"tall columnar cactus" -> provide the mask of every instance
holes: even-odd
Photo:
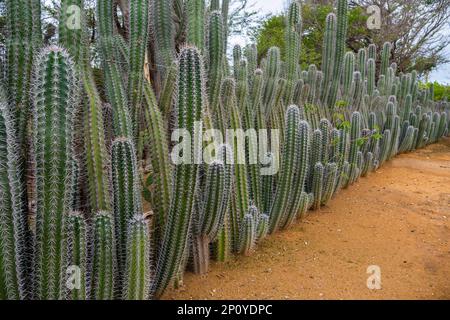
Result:
[[[357,70],[361,73],[361,77],[362,79],[366,79],[367,58],[367,50],[366,48],[362,48],[358,51],[357,58]]]
[[[389,151],[389,159],[393,158],[398,152],[398,147],[400,136],[401,131],[400,124],[400,117],[396,115],[394,118],[392,136],[391,145]]]
[[[147,129],[145,139],[149,152],[152,168],[152,175],[154,186],[154,191],[152,194],[152,206],[157,218],[155,231],[157,236],[161,235],[162,231],[170,205],[171,191],[171,184],[172,168],[170,163],[167,130],[165,126],[164,118],[158,106],[155,95],[151,86],[146,80],[144,86],[144,105],[143,110]]]
[[[169,119],[171,115],[172,109],[174,102],[174,94],[176,87],[178,71],[177,61],[174,61],[171,66],[167,69],[166,76],[160,93],[159,102],[159,107],[165,119]],[[146,86],[144,83],[144,87]]]
[[[33,110],[34,130],[35,134],[33,144],[36,166],[35,172],[36,208],[36,219],[35,264],[35,294],[38,299],[62,299],[64,292],[64,250],[66,241],[65,234],[65,227],[66,217],[71,210],[72,201],[73,149],[74,124],[73,119],[77,102],[77,92],[78,82],[75,76],[74,63],[65,50],[55,46],[51,46],[42,51],[35,64],[35,78],[33,94],[34,106]]]
[[[328,97],[327,104],[329,108],[333,108],[335,104],[337,97],[338,92],[339,84],[343,70],[343,64],[344,56],[346,48],[346,40],[348,24],[348,16],[347,12],[348,8],[348,0],[338,0],[337,7],[337,18],[336,41],[334,63],[333,69],[332,82],[330,93]]]
[[[210,14],[209,21],[208,39],[209,55],[208,81],[209,91],[209,101],[211,109],[214,113],[218,113],[220,107],[219,102],[219,98],[223,72],[224,46],[223,18],[220,11],[215,11]]]
[[[102,103],[94,81],[92,71],[88,65],[83,67],[83,88],[88,98],[86,109],[84,115],[84,138],[86,163],[89,197],[89,202],[91,209],[95,211],[102,210],[108,210],[111,208],[110,197],[110,188],[108,176],[103,170],[109,166],[110,158],[106,150],[104,124],[101,107]]]
[[[83,166],[86,171],[87,189],[90,208],[95,211],[110,209],[109,183],[107,175],[103,170],[109,166],[109,157],[106,150],[106,146],[102,108],[102,102],[95,81],[93,72],[89,63],[90,59],[88,50],[82,50],[76,47],[83,45],[83,36],[86,31],[84,23],[84,10],[80,11],[80,30],[75,25],[73,30],[71,24],[77,22],[72,20],[77,12],[78,8],[70,6],[75,5],[83,9],[83,2],[80,0],[64,0],[62,3],[62,9],[67,8],[70,12],[61,12],[59,25],[60,27],[60,36],[59,40],[61,45],[69,48],[70,53],[76,57],[75,63],[82,82],[82,87],[83,95],[87,98],[84,102],[83,111],[76,116],[79,117],[83,127],[83,131],[78,132],[77,139],[83,140],[79,147],[84,149]],[[72,14],[72,19],[69,18],[69,26],[67,19],[67,14]],[[115,112],[116,117],[121,113]],[[112,23],[111,26],[109,30],[112,30]],[[124,93],[118,96],[124,96]],[[127,127],[131,127],[130,123]]]
[[[140,106],[142,101],[144,80],[144,72],[143,72],[148,41],[149,27],[149,6],[150,0],[134,0],[129,2],[130,6],[129,47],[130,54],[129,56],[130,66],[128,78],[128,98],[130,110],[134,111],[133,114],[135,125],[139,128],[138,122],[140,119]]]
[[[231,173],[222,160],[215,160],[210,164],[206,174],[206,180],[201,193],[198,197],[194,218],[192,246],[194,273],[203,274],[208,271],[209,261],[210,243],[214,241],[219,231],[222,227],[228,208],[228,201],[231,191]]]
[[[314,168],[315,164],[322,161],[323,148],[325,144],[323,141],[323,135],[321,130],[319,129],[318,129],[313,132],[312,138],[311,155],[311,160],[310,164],[309,173],[310,177],[308,185],[309,189],[311,188],[312,183],[312,179],[314,172]]]
[[[239,234],[238,253],[245,255],[250,255],[254,250],[256,244],[258,232],[258,221],[259,213],[256,207],[251,206],[247,214],[245,214],[240,223]]]
[[[320,207],[322,203],[323,187],[324,173],[324,166],[319,162],[314,165],[313,178],[312,187],[312,191],[314,195],[313,209],[316,210],[320,209]]]
[[[126,266],[127,237],[128,221],[136,215],[142,215],[142,209],[140,183],[137,164],[136,153],[133,142],[127,138],[117,138],[112,145],[112,177],[113,197],[114,223],[116,244],[117,272],[115,282],[116,288],[116,292],[122,292],[122,281]]]
[[[231,225],[233,236],[233,242],[235,245],[237,241],[236,236],[238,229],[239,220],[243,218],[247,211],[249,206],[249,194],[248,173],[246,163],[246,155],[244,145],[239,143],[238,139],[234,139],[231,135],[227,137],[227,142],[232,148],[234,159],[234,186],[233,186],[235,195],[231,221]],[[235,92],[235,83],[232,78],[228,78],[223,81],[222,87],[224,108],[230,115],[230,128],[236,132],[242,129],[242,122],[240,113],[237,107]]]
[[[302,120],[299,125],[299,136],[300,140],[299,145],[298,156],[296,160],[298,164],[298,167],[295,173],[294,180],[294,189],[290,191],[289,203],[288,206],[282,227],[282,228],[286,228],[293,224],[298,215],[299,210],[302,210],[302,194],[304,193],[306,180],[308,171],[308,167],[310,156],[310,128],[308,122]]]
[[[186,0],[187,29],[186,41],[190,45],[196,46],[199,50],[204,51],[205,45],[205,17],[206,11],[205,0]]]
[[[367,66],[367,91],[368,95],[372,97],[374,95],[376,84],[375,85],[376,73],[376,63],[374,59],[368,59]]]
[[[381,140],[380,154],[379,158],[380,164],[381,167],[387,159],[388,161],[389,155],[389,153],[392,142],[392,134],[391,130],[388,129],[383,132],[383,136]]]
[[[402,153],[410,151],[412,149],[414,140],[414,136],[415,128],[412,126],[408,126],[403,138],[399,146],[399,153]]]
[[[286,115],[286,128],[282,162],[278,185],[275,195],[274,202],[270,211],[270,233],[273,233],[278,230],[285,216],[290,192],[294,189],[294,185],[297,181],[294,182],[294,178],[299,166],[299,150],[301,142],[299,133],[300,123],[300,113],[298,107],[293,105],[288,108]]]
[[[22,200],[22,195],[24,191],[24,187],[20,176],[19,147],[17,144],[17,132],[15,118],[8,105],[2,88],[0,88],[0,300],[4,300],[8,299],[15,300],[28,298],[27,286],[29,283],[27,277],[27,261],[30,257],[27,256],[27,233],[28,229],[26,213],[23,209]]]
[[[286,71],[287,87],[285,97],[285,103],[289,104],[293,102],[292,100],[295,86],[298,75],[298,65],[301,47],[301,10],[300,3],[296,1],[293,1],[290,6],[287,14],[286,21],[285,39],[286,43]]]
[[[6,92],[9,98],[9,106],[14,110],[17,123],[17,137],[21,146],[25,141],[25,137],[31,106],[31,95],[30,97],[32,65],[38,50],[40,49],[42,38],[40,19],[40,10],[41,2],[30,0],[6,0],[6,28],[8,32],[6,40],[6,76],[5,80],[6,86]]]
[[[349,183],[353,183],[358,175],[359,168],[357,164],[357,159],[361,146],[361,142],[364,142],[361,137],[361,114],[358,112],[354,112],[352,116],[351,129],[351,133],[350,140],[351,138],[349,158],[350,170],[350,178]]]
[[[122,76],[119,68],[116,62],[117,58],[114,47],[115,41],[113,36],[114,32],[114,22],[113,18],[114,12],[114,5],[111,1],[105,0],[97,0],[97,13],[99,25],[100,46],[101,52],[103,69],[105,80],[105,85],[108,99],[113,108],[114,130],[116,136],[129,137],[133,137],[133,134],[137,132],[136,122],[133,129],[130,113],[130,110],[135,110],[136,106],[132,105],[132,108],[129,108],[129,100],[123,84]],[[136,74],[131,73],[129,79],[136,87],[140,81],[136,79]],[[132,90],[138,90],[140,95],[143,89],[134,88]],[[138,53],[133,52],[134,56],[132,58],[137,59]],[[133,47],[133,50],[138,51],[138,48]],[[138,63],[134,60],[130,59],[134,63]],[[132,92],[132,98],[136,93]],[[142,66],[139,71],[142,73]],[[133,17],[133,21],[137,17]],[[133,133],[134,128],[136,131]],[[135,1],[140,2],[141,0]]]
[[[385,43],[384,43],[381,55],[382,55],[381,60],[381,65],[380,74],[386,76],[388,73],[388,69],[390,65],[390,61],[391,55],[392,46],[391,43],[387,42]]]
[[[252,45],[247,45],[244,49],[244,56],[247,61],[248,67],[248,79],[250,90],[251,91],[253,92],[254,77],[255,73],[258,68],[258,53],[257,46],[254,44],[250,44]]]
[[[275,97],[279,83],[280,71],[281,71],[280,52],[279,48],[273,47],[268,50],[267,56],[267,65],[264,70],[265,78],[265,82],[263,94],[263,102],[266,116],[270,115],[275,99]]]
[[[124,275],[124,284],[122,292],[124,300],[146,300],[149,294],[151,269],[150,268],[150,252],[148,228],[148,223],[140,213],[128,220],[126,259],[126,267]]]
[[[169,284],[180,268],[185,247],[188,240],[188,236],[194,204],[194,195],[198,186],[198,154],[193,154],[190,149],[190,156],[183,162],[175,166],[173,196],[161,245],[160,253],[157,264],[156,277],[151,289],[151,295],[159,296]],[[202,120],[205,103],[205,96],[204,73],[201,53],[195,47],[186,47],[180,53],[179,64],[178,97],[176,109],[176,128],[186,130],[190,135],[190,141],[192,145],[202,143],[194,139],[199,130],[197,122]]]
[[[114,223],[112,215],[108,212],[102,212],[97,213],[94,218],[93,225],[93,257],[91,275],[91,283],[90,287],[91,291],[91,299],[98,300],[112,300],[114,297],[114,282],[116,270],[116,265],[114,231]]]
[[[316,159],[324,164],[327,164],[329,160],[329,155],[330,135],[332,126],[329,120],[327,119],[323,119],[320,121],[319,128],[320,129],[322,136],[322,142],[321,159]]]
[[[71,212],[67,219],[66,225],[67,231],[66,230],[67,240],[67,257],[66,263],[67,273],[73,277],[72,281],[66,281],[66,294],[65,298],[68,300],[86,300],[88,292],[87,279],[88,267],[88,233],[87,226],[84,216],[79,212]]]
[[[323,78],[324,87],[322,92],[321,101],[325,102],[329,94],[330,87],[330,83],[331,79],[332,79],[335,61],[335,53],[337,26],[337,16],[333,13],[329,13],[326,19],[326,23],[323,46],[322,65],[322,70],[324,74],[324,80]]]
[[[336,163],[328,163],[325,168],[324,171],[324,179],[323,183],[324,183],[323,191],[321,200],[321,204],[324,205],[328,204],[328,203],[331,199],[334,193],[335,189],[336,182],[338,177],[338,167]]]
[[[87,55],[87,42],[85,38],[85,15],[83,14],[84,4],[84,0],[62,0],[61,3],[59,26],[59,43],[68,50],[74,61],[78,65],[86,63]],[[80,16],[75,16],[78,12]]]
[[[172,22],[172,2],[164,0],[151,1],[151,12],[152,32],[155,44],[157,64],[159,72],[161,73],[163,78],[165,77],[166,69],[171,66],[174,59],[175,51],[175,36],[174,25]]]
[[[232,250],[232,239],[230,224],[230,209],[232,194],[232,192],[226,193],[227,197],[222,198],[222,204],[221,208],[224,212],[223,222],[218,224],[220,228],[217,234],[217,240],[215,245],[216,253],[216,257],[218,261],[226,261],[228,258]],[[229,187],[232,191],[234,180],[234,166],[233,168],[234,156],[232,151],[232,147],[228,144],[224,144],[219,147],[217,158],[218,160],[225,164],[225,187]]]
[[[242,60],[242,49],[240,45],[235,45],[233,48],[233,75],[235,80],[238,81],[240,68],[240,64]]]
[[[353,94],[352,89],[354,90],[354,78],[355,66],[354,68],[355,62],[355,57],[353,52],[348,52],[345,54],[344,61],[344,65],[342,79],[342,93],[345,99],[346,102],[350,104],[352,102],[352,98]]]

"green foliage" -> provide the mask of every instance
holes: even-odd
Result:
[[[429,89],[433,86],[434,94],[434,101],[440,101],[445,100],[449,101],[450,99],[450,85],[448,85],[442,84],[436,81],[432,83],[426,83],[420,82],[419,84],[419,88],[423,90],[425,89]]]

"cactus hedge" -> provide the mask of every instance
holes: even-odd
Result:
[[[372,44],[354,52],[346,47],[349,0],[338,0],[336,10],[325,18],[322,63],[305,67],[299,63],[302,49],[302,9],[299,1],[290,1],[285,20],[285,56],[276,46],[259,53],[256,45],[234,46],[229,60],[227,55],[231,1],[179,0],[132,0],[119,12],[115,1],[95,0],[95,38],[89,39],[86,5],[83,0],[61,0],[56,41],[44,38],[40,20],[41,0],[6,0],[5,56],[1,60],[2,80],[0,84],[0,299],[137,300],[161,297],[167,288],[181,284],[184,272],[188,269],[200,274],[207,273],[211,259],[224,262],[239,254],[251,255],[267,235],[289,227],[330,203],[335,195],[372,173],[399,154],[414,151],[439,141],[450,134],[450,104],[446,101],[434,101],[434,88],[422,88],[418,72],[400,73],[391,59],[394,46],[387,41],[381,49]],[[114,19],[126,13],[120,28]]]

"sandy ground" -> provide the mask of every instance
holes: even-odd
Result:
[[[270,237],[260,244],[256,253],[249,257],[239,257],[225,264],[213,263],[209,275],[199,276],[188,273],[184,280],[184,288],[167,292],[163,299],[450,299],[450,138],[443,142],[412,154],[401,155],[367,178],[362,179],[355,185],[337,195],[331,203],[320,211],[311,213],[306,219],[289,230]],[[369,290],[367,286],[367,268],[374,264],[381,268],[381,290]]]

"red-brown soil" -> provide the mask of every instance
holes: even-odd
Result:
[[[257,252],[251,257],[239,257],[225,264],[213,263],[209,275],[199,276],[188,273],[185,277],[182,289],[168,291],[163,299],[450,299],[450,138],[442,142],[411,154],[401,155],[367,178],[361,179],[357,184],[339,193],[328,206],[310,214],[306,219],[287,231],[276,234],[259,244]],[[369,290],[366,284],[368,276],[367,267],[374,264],[381,268],[382,290]]]

